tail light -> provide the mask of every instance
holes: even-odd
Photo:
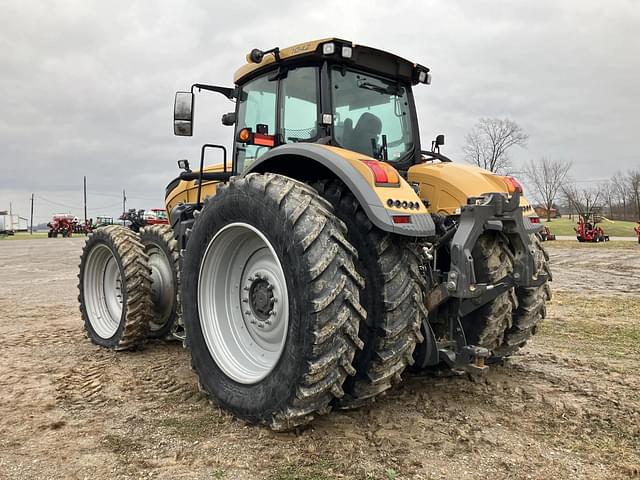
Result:
[[[540,218],[541,217],[535,216],[530,216],[529,219],[530,223],[535,224],[539,224],[541,223]]]
[[[363,163],[369,167],[374,176],[376,186],[381,186],[386,187],[397,186],[400,184],[400,180],[397,171],[392,167],[386,163],[373,160],[362,160]]]
[[[502,176],[503,180],[507,187],[508,192],[512,194],[516,192],[523,194],[523,188],[521,184],[518,180],[511,176]]]

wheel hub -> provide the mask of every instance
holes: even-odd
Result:
[[[256,274],[249,288],[248,298],[250,307],[254,315],[260,320],[267,321],[273,313],[273,309],[275,302],[275,298],[273,292],[273,286],[264,275]]]

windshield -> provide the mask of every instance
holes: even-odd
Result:
[[[413,136],[407,88],[399,83],[385,80],[363,73],[336,67],[331,72],[334,125],[334,136],[339,145],[345,148],[380,159],[386,158],[390,161],[398,161],[413,149]]]

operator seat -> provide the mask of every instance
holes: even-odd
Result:
[[[355,127],[347,136],[347,127],[345,129],[344,142],[344,146],[353,150],[373,157],[375,153],[372,147],[372,138],[377,146],[378,138],[382,130],[382,123],[379,117],[366,111],[359,118]],[[351,119],[345,119],[345,127],[349,121],[349,127],[351,127]]]

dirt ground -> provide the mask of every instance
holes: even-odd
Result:
[[[189,352],[176,343],[155,342],[138,352],[113,353],[93,346],[84,336],[77,305],[77,265],[83,238],[0,241],[0,320],[2,327],[0,365],[0,478],[67,478],[328,479],[438,479],[453,478],[544,479],[556,478],[601,479],[640,478],[640,248],[636,244],[578,247],[576,242],[549,243],[554,275],[554,297],[542,330],[522,353],[503,366],[492,367],[486,377],[473,380],[465,376],[445,378],[406,375],[404,384],[368,409],[330,413],[299,434],[279,434],[238,421],[202,397],[189,366]]]

